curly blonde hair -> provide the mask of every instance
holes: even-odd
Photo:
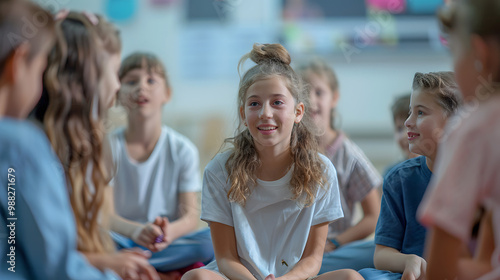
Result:
[[[109,55],[120,53],[121,45],[118,30],[98,15],[98,24],[91,22],[86,14],[71,12],[63,20],[56,23],[57,42],[49,57],[44,81],[49,95],[49,104],[44,119],[45,129],[55,151],[63,165],[68,183],[70,199],[76,221],[78,237],[78,247],[79,251],[98,253],[115,251],[114,245],[109,235],[102,230],[101,226],[106,226],[108,208],[105,193],[111,178],[111,169],[106,164],[106,151],[103,144],[105,140],[105,129],[103,121],[106,109],[99,84],[104,74],[103,69]]]
[[[326,180],[324,173],[324,164],[319,155],[317,142],[314,129],[315,127],[307,113],[303,118],[292,130],[290,145],[290,152],[295,165],[290,183],[294,200],[300,200],[305,206],[309,206],[314,202],[317,189],[325,186]],[[238,96],[238,108],[244,106],[246,94],[251,85],[260,80],[278,76],[284,80],[288,89],[292,95],[296,104],[302,102],[307,110],[308,106],[308,92],[304,86],[300,77],[290,66],[291,59],[289,54],[285,48],[279,44],[254,44],[252,51],[241,58],[238,65],[239,72],[245,61],[249,58],[257,64],[247,71],[240,80]],[[251,135],[248,129],[243,125],[243,121],[240,116],[239,123],[235,137],[226,139],[224,143],[230,143],[233,147],[225,167],[229,175],[230,189],[227,196],[229,200],[244,205],[256,184],[256,173],[261,164]]]

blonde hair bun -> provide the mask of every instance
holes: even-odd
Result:
[[[271,61],[276,61],[282,63],[289,66],[291,62],[291,58],[287,50],[280,44],[259,44],[257,43],[253,45],[253,49],[250,53],[249,58],[256,63],[259,64],[265,63]]]

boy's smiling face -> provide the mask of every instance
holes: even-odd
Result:
[[[419,90],[414,90],[411,95],[410,110],[410,114],[405,123],[407,130],[409,149],[412,153],[423,155],[434,160],[436,155],[439,141],[443,133],[447,118],[446,112],[438,103],[435,96],[431,93]]]

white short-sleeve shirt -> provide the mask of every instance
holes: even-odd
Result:
[[[275,181],[267,181],[257,180],[257,185],[248,198],[245,206],[229,201],[227,197],[230,186],[225,164],[232,151],[228,151],[216,156],[206,167],[204,177],[202,195],[202,210],[201,219],[208,222],[216,222],[234,227],[238,254],[243,265],[258,279],[263,279],[271,273],[278,277],[283,275],[290,271],[301,258],[307,242],[310,227],[321,223],[333,221],[343,216],[339,193],[336,171],[329,159],[321,155],[325,168],[325,173],[328,183],[324,188],[319,188],[314,203],[308,207],[304,207],[299,201],[291,200],[290,181],[293,174],[293,166],[284,177]],[[214,261],[205,268],[218,271],[216,261]]]
[[[171,222],[178,218],[178,195],[181,193],[201,191],[198,151],[194,144],[185,137],[167,126],[162,126],[161,135],[152,152],[147,160],[139,163],[129,157],[126,147],[124,133],[125,129],[121,128],[115,131],[110,137],[114,160],[117,170],[113,181],[114,189],[114,201],[117,214],[125,218],[141,223],[152,222],[158,216],[168,217]]]

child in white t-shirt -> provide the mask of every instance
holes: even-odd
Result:
[[[140,245],[154,252],[149,262],[160,272],[172,271],[187,267],[199,262],[208,262],[214,257],[209,230],[205,229],[196,232],[199,215],[197,194],[201,189],[199,174],[199,161],[197,148],[187,138],[161,123],[163,105],[170,100],[171,91],[164,66],[155,55],[147,53],[134,53],[125,58],[121,66],[119,77],[122,85],[118,94],[119,102],[127,109],[128,127],[118,129],[112,134],[111,141],[114,161],[117,169],[114,179],[114,205],[117,216],[112,220],[113,237],[120,247],[128,248]]]
[[[308,93],[302,85],[301,79],[290,66],[290,55],[280,44],[255,44],[252,51],[240,60],[240,67],[248,57],[257,64],[246,72],[240,82],[238,100],[240,123],[236,137],[227,140],[233,148],[216,156],[205,169],[202,197],[202,219],[210,224],[216,260],[205,267],[188,272],[183,279],[281,279],[362,279],[358,273],[352,270],[341,270],[317,276],[319,270],[328,231],[328,223],[343,217],[335,168],[327,158],[319,154],[316,140],[306,113]]]

